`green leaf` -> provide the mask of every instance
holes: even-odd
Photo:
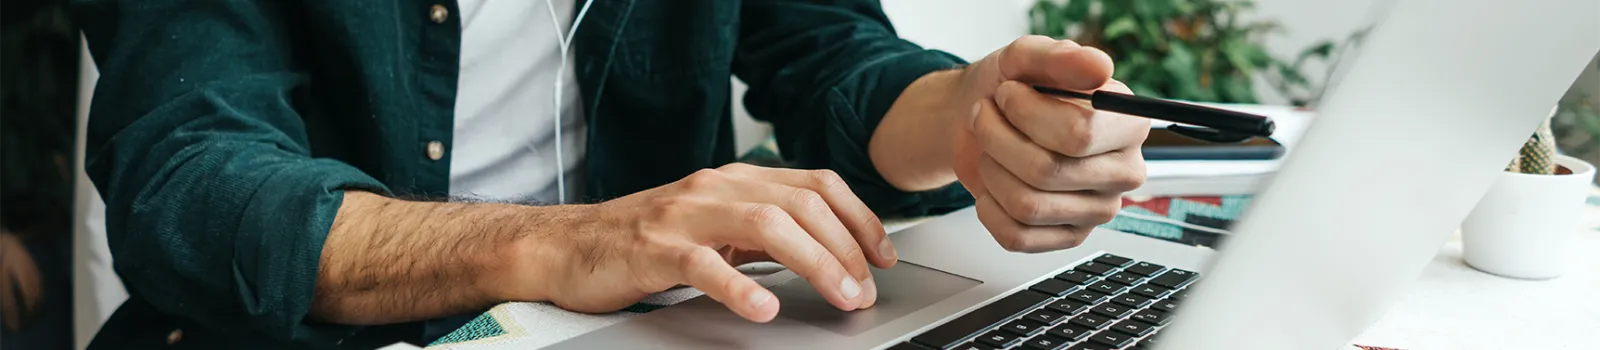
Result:
[[[1600,113],[1595,113],[1593,110],[1588,113],[1578,113],[1576,118],[1586,131],[1597,138],[1600,138]]]
[[[1144,35],[1147,37],[1141,38],[1151,40],[1159,47],[1170,45],[1166,38],[1166,33],[1158,22],[1154,20],[1147,20],[1142,22],[1142,26],[1145,31]]]
[[[1207,95],[1200,87],[1199,81],[1198,60],[1192,51],[1184,44],[1174,41],[1169,47],[1168,57],[1164,58],[1161,64],[1163,68],[1172,78],[1170,89],[1173,93],[1173,97],[1182,99],[1201,100]]]
[[[1067,4],[1062,8],[1060,14],[1061,18],[1071,22],[1084,22],[1088,17],[1093,0],[1068,0]],[[1044,1],[1051,1],[1049,0],[1041,0]]]
[[[1128,16],[1123,16],[1112,21],[1107,25],[1103,31],[1103,35],[1105,39],[1109,40],[1118,38],[1124,35],[1133,33],[1138,30],[1137,24],[1133,18]]]
[[[1327,59],[1332,53],[1335,46],[1334,42],[1325,40],[1303,50],[1295,60],[1293,65],[1297,68],[1302,67],[1302,64],[1310,58]]]
[[[1254,92],[1248,75],[1229,75],[1217,79],[1216,85],[1224,102],[1235,103],[1255,103],[1257,99]]]

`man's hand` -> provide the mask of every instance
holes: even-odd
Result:
[[[1147,135],[1150,123],[1147,119],[1092,110],[1086,101],[1068,100],[1040,93],[1031,88],[1032,84],[1076,91],[1109,90],[1128,93],[1126,86],[1109,78],[1113,67],[1110,59],[1102,50],[1039,36],[1030,36],[1019,39],[968,68],[963,79],[969,88],[992,92],[972,105],[968,120],[956,133],[954,169],[959,180],[975,196],[978,216],[1002,246],[1011,251],[1037,252],[1075,247],[1081,243],[1095,226],[1109,222],[1120,209],[1120,195],[1142,185],[1146,176],[1140,147]]]
[[[1124,85],[1109,78],[1113,70],[1111,59],[1101,50],[1040,36],[1023,37],[960,71],[935,72],[923,76],[905,89],[875,131],[868,150],[876,168],[893,186],[908,191],[930,190],[958,180],[975,196],[978,216],[1002,246],[1011,251],[1035,252],[1071,248],[1081,243],[1094,226],[1110,221],[1119,209],[1121,193],[1137,188],[1144,182],[1145,168],[1139,147],[1148,134],[1148,119],[1092,110],[1086,101],[1067,100],[1035,92],[1031,84],[1082,92],[1104,89],[1129,93]]]
[[[704,169],[676,182],[589,207],[575,225],[553,236],[519,243],[528,245],[526,252],[539,250],[539,246],[565,252],[565,267],[553,275],[511,273],[507,276],[508,300],[527,300],[516,291],[538,289],[559,307],[582,312],[606,312],[621,309],[649,295],[680,285],[694,286],[743,317],[758,322],[770,321],[778,312],[780,304],[769,291],[735,269],[729,260],[741,260],[731,254],[769,256],[809,281],[828,302],[845,311],[866,308],[876,302],[876,288],[867,264],[887,269],[896,262],[896,254],[877,217],[851,192],[842,179],[829,170],[786,170],[735,164],[716,169]]]

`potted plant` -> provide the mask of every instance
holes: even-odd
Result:
[[[1577,158],[1558,154],[1556,150],[1556,141],[1551,131],[1551,122],[1547,119],[1521,149],[1518,154],[1462,224],[1464,259],[1469,266],[1491,274],[1522,279],[1545,279],[1558,277],[1566,266],[1564,257],[1568,256],[1567,243],[1579,229],[1580,215],[1588,188],[1595,177],[1595,167]],[[1551,110],[1551,117],[1557,116],[1558,110]]]

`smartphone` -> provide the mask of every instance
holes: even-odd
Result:
[[[1145,160],[1266,160],[1281,158],[1285,151],[1285,146],[1269,138],[1255,137],[1236,143],[1213,143],[1190,138],[1171,131],[1165,128],[1151,128],[1148,139],[1143,143],[1142,152]]]

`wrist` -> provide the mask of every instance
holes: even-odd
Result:
[[[589,205],[543,206],[539,207],[507,205],[503,212],[488,220],[490,251],[474,262],[483,273],[479,274],[476,284],[481,294],[495,302],[524,301],[549,301],[556,297],[568,274],[565,272],[572,249],[565,249],[567,234],[579,229],[581,214]]]
[[[901,190],[911,192],[930,190],[947,185],[956,179],[953,171],[954,151],[950,141],[969,119],[970,112],[976,99],[968,89],[967,68],[930,72],[907,86],[877,127],[869,144],[869,153],[876,169],[890,184]]]

